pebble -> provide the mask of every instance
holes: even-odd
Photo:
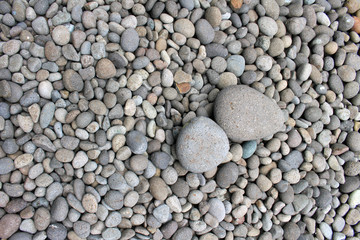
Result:
[[[170,209],[166,204],[162,204],[153,210],[153,214],[156,219],[161,223],[164,223],[168,221],[170,213]]]
[[[61,197],[57,197],[59,198],[56,198],[51,208],[51,215],[53,219],[59,222],[65,220],[68,214],[69,208],[65,198]]]
[[[217,184],[222,188],[226,188],[230,187],[230,185],[234,184],[238,178],[239,172],[238,168],[236,164],[232,162],[229,162],[222,166],[217,173],[216,180]]]
[[[17,40],[10,40],[3,44],[2,49],[4,54],[11,56],[19,52],[21,45],[21,41]]]
[[[212,27],[216,27],[220,25],[221,21],[221,12],[219,8],[217,7],[211,6],[213,7],[210,7],[206,10],[205,15],[206,20],[210,23]]]
[[[81,77],[78,73],[71,69],[69,69],[65,71],[63,75],[63,82],[66,89],[71,92],[74,91],[80,91],[83,89],[84,85],[84,83]]]
[[[128,133],[126,140],[126,143],[127,145],[131,150],[134,154],[143,154],[146,150],[148,146],[148,144],[146,138],[141,132],[135,130]]]
[[[242,157],[243,159],[247,159],[251,157],[255,152],[257,147],[257,145],[256,141],[248,141],[242,144],[243,153]]]
[[[21,219],[19,215],[13,214],[5,214],[0,220],[0,237],[6,239],[13,235],[19,228],[20,227]]]
[[[236,77],[240,77],[243,73],[245,69],[245,60],[242,56],[238,55],[233,55],[229,57],[226,62],[227,62],[227,70],[235,74]]]
[[[196,22],[195,27],[196,36],[201,43],[206,45],[207,44],[211,43],[213,41],[215,37],[215,33],[213,28],[210,24],[206,19],[200,19]]]
[[[258,26],[260,31],[267,36],[271,37],[275,35],[278,31],[278,26],[274,19],[271,18],[266,16],[262,16],[264,17],[259,18],[258,22]]]
[[[97,64],[96,65],[96,76],[103,79],[108,79],[114,77],[116,73],[116,69],[114,65],[109,59],[104,58],[100,60],[99,60]]]
[[[183,34],[185,37],[190,38],[194,36],[195,34],[195,28],[193,24],[190,20],[186,19],[180,19],[174,22],[174,30],[179,33]]]
[[[156,199],[162,201],[166,199],[168,194],[167,186],[165,182],[161,178],[157,177],[154,177],[149,180],[150,185],[150,192],[153,196]]]
[[[165,152],[156,152],[152,154],[151,155],[151,160],[154,165],[158,168],[165,170],[168,166],[171,160],[171,156]]]
[[[246,188],[246,194],[249,198],[253,200],[257,200],[257,199],[261,198],[262,194],[261,190],[260,189],[256,184],[250,183],[249,183]]]
[[[219,165],[225,158],[229,149],[229,144],[225,133],[215,122],[208,118],[204,117],[199,117],[194,119],[183,128],[179,134],[176,146],[176,149],[179,160],[184,168],[195,173],[199,173],[208,171]]]
[[[70,32],[67,27],[63,26],[64,25],[59,25],[54,28],[51,34],[52,38],[56,44],[60,45],[61,46],[68,44],[70,40]]]
[[[5,157],[6,158],[1,158],[0,161],[0,175],[7,174],[9,173],[15,168],[13,160],[9,158]]]
[[[346,141],[347,145],[350,149],[350,150],[358,152],[359,150],[360,152],[360,147],[359,143],[360,137],[360,133],[353,131],[347,135]]]
[[[66,238],[67,234],[67,230],[65,226],[60,223],[53,223],[52,225],[51,223],[47,229],[46,234],[47,232],[47,237],[51,240],[63,240]]]
[[[106,239],[104,240],[109,240],[120,239],[121,237],[121,231],[119,229],[115,228],[108,228],[101,233],[102,238]]]
[[[112,190],[107,192],[104,198],[105,203],[112,208],[112,209],[117,210],[121,209],[123,206],[123,195],[118,191],[117,191]]]
[[[45,35],[49,34],[49,27],[45,18],[43,17],[37,17],[36,19],[32,21],[32,27],[37,34],[41,35]]]
[[[316,199],[316,205],[321,208],[325,208],[331,203],[332,199],[331,193],[327,190],[322,188],[320,188],[320,193],[318,197]]]
[[[121,41],[120,43],[123,50],[129,52],[133,52],[138,48],[139,44],[139,36],[137,32],[132,28],[128,28],[122,33],[121,37]]]

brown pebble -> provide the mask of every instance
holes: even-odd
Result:
[[[104,79],[108,79],[115,76],[116,72],[116,69],[113,63],[108,59],[104,58],[104,59],[99,60],[96,66],[96,73],[97,77]]]
[[[353,17],[354,19],[354,24],[352,28],[352,30],[359,34],[360,34],[360,18],[355,16]]]
[[[150,185],[150,192],[153,196],[154,198],[158,200],[163,201],[167,198],[168,193],[167,186],[163,179],[162,179],[159,177],[154,177],[149,180]]]
[[[8,214],[4,216],[3,216],[0,221],[0,238],[2,239],[6,239],[13,235],[18,229],[20,225],[21,222],[21,218],[16,214]]]
[[[184,83],[176,83],[176,87],[180,94],[184,94],[190,91],[191,87],[191,84],[186,82]]]
[[[235,9],[240,9],[243,3],[243,0],[231,0],[230,2],[232,7]]]

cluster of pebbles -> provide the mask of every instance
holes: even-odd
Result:
[[[299,239],[360,239],[360,112],[360,58],[358,54],[360,43],[360,0],[196,0],[29,0],[7,0],[0,3],[0,238],[13,240],[144,239],[204,240]]]

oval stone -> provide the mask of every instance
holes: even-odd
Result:
[[[276,103],[266,96],[257,91],[256,90],[244,85],[238,85],[225,88],[217,95],[214,106],[214,113],[216,122],[222,127],[230,139],[235,142],[239,142],[260,139],[272,135],[281,130],[284,122],[284,118],[280,108]]]

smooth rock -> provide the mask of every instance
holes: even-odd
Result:
[[[178,136],[176,148],[178,158],[183,167],[191,172],[198,173],[209,171],[217,166],[225,159],[229,149],[229,143],[225,133],[215,122],[208,118],[204,117],[198,117],[193,119],[185,126],[182,129]]]
[[[271,99],[255,90],[245,85],[236,85],[238,86],[233,86],[223,89],[217,96],[214,106],[214,113],[216,122],[223,128],[227,135],[232,141],[239,142],[253,140],[263,138],[271,135],[281,130],[283,125],[284,119],[283,115],[279,107]]]

